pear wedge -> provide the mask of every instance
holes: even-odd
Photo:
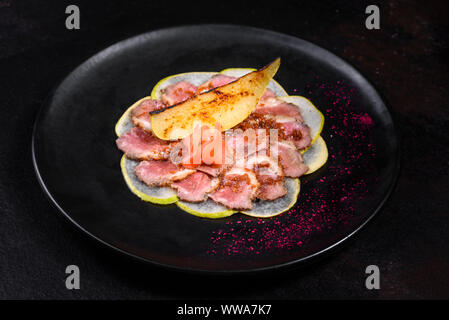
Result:
[[[196,125],[206,125],[212,128],[219,122],[222,131],[228,130],[246,119],[256,106],[260,98],[278,69],[280,64],[280,58],[277,59],[263,68],[245,75],[235,81],[207,92],[197,95],[185,101],[170,107],[161,112],[151,114],[151,122],[153,133],[159,138],[165,140],[174,140],[181,139],[193,133],[193,131]]]

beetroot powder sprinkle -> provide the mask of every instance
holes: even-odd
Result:
[[[309,176],[301,177],[301,189],[297,204],[291,209],[274,218],[260,219],[239,215],[212,232],[207,254],[219,257],[268,255],[277,257],[293,250],[306,250],[307,244],[314,240],[319,241],[320,234],[332,232],[332,229],[342,227],[351,219],[356,218],[356,207],[374,193],[373,187],[378,179],[375,171],[374,160],[376,155],[370,128],[374,125],[373,119],[354,102],[355,90],[341,81],[331,83],[321,82],[317,76],[315,84],[307,85],[304,95],[314,102],[315,97],[319,96],[322,103],[317,106],[325,116],[325,128],[322,135],[328,147],[329,157],[324,167]],[[301,94],[300,90],[294,89],[295,94]]]

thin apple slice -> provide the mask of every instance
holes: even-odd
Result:
[[[217,122],[221,125],[222,131],[228,130],[246,119],[256,106],[260,98],[278,69],[280,64],[280,57],[273,62],[264,68],[245,75],[235,81],[207,92],[197,95],[183,102],[168,108],[161,112],[152,114],[151,119],[152,130],[157,137],[164,140],[174,140],[183,138],[193,133],[195,125],[206,125],[214,129]]]
[[[297,202],[300,191],[300,179],[285,178],[285,186],[287,190],[287,194],[282,197],[272,201],[265,200],[261,200],[253,203],[253,208],[248,211],[241,211],[243,214],[255,217],[266,218],[273,217],[291,209]]]
[[[134,172],[134,170],[139,163],[139,161],[132,160],[123,155],[120,164],[122,171],[123,176],[127,185],[131,191],[141,199],[145,201],[157,204],[169,204],[174,203],[178,201],[178,199],[176,191],[169,187],[150,187],[138,179]]]
[[[327,146],[323,138],[320,135],[317,140],[307,149],[303,155],[304,162],[310,169],[304,174],[310,174],[316,171],[320,168],[327,162],[328,158],[328,151]]]
[[[192,203],[180,200],[175,204],[182,210],[198,217],[215,219],[220,218],[227,217],[237,212],[238,211],[228,209],[222,205],[217,203],[210,199],[204,201],[199,203]]]

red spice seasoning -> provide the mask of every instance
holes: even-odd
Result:
[[[276,217],[267,219],[256,219],[248,217],[242,215],[240,219],[225,223],[222,227],[212,232],[209,247],[206,253],[219,257],[267,254],[274,255],[281,255],[290,250],[297,250],[303,248],[314,237],[345,224],[357,214],[353,204],[372,195],[372,190],[367,189],[373,185],[372,179],[377,180],[374,163],[376,155],[370,128],[374,125],[372,118],[353,101],[356,94],[355,89],[348,86],[342,81],[331,83],[321,81],[317,76],[315,83],[306,86],[306,92],[296,89],[295,93],[304,95],[314,101],[314,97],[322,97],[321,101],[327,101],[319,106],[326,119],[325,129],[322,135],[327,144],[329,152],[329,158],[325,169],[317,172],[311,176],[301,177],[301,191],[297,203],[294,208]]]

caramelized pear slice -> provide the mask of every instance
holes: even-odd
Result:
[[[165,140],[174,140],[181,139],[193,133],[194,128],[198,125],[206,125],[214,129],[217,122],[221,125],[221,130],[224,131],[230,129],[246,119],[256,106],[260,98],[278,69],[280,64],[280,58],[277,58],[275,61],[261,69],[247,74],[233,82],[204,93],[195,96],[185,101],[170,107],[161,112],[152,114],[151,119],[151,124],[153,132],[158,138]]]

